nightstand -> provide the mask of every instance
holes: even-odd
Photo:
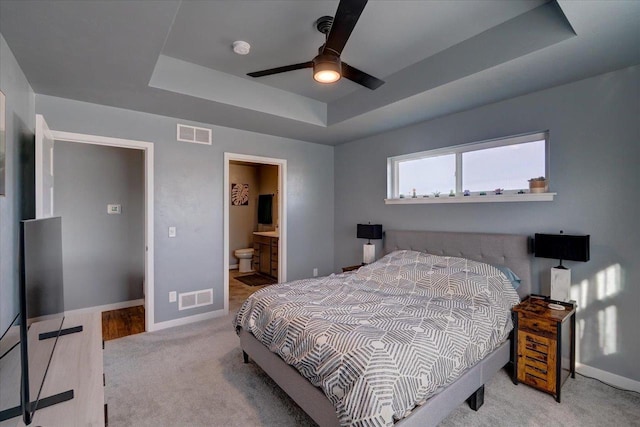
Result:
[[[575,379],[575,318],[576,306],[571,303],[555,301],[542,297],[531,296],[513,308],[514,331],[513,348],[514,359],[513,380],[514,384],[521,382],[553,395],[560,403],[561,387],[569,376]],[[547,306],[551,302],[564,306],[566,310],[552,310]]]
[[[358,265],[354,265],[350,266],[342,267],[342,271],[343,273],[356,270],[363,266],[365,264],[360,264]]]

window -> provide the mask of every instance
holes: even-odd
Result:
[[[542,132],[450,147],[388,158],[388,198],[393,199],[403,197],[422,196],[439,194],[446,195],[452,191],[459,195],[467,190],[472,194],[493,193],[495,189],[502,189],[506,193],[516,193],[520,190],[527,190],[529,178],[543,176],[548,177],[548,132]]]

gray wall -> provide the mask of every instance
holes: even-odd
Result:
[[[587,233],[591,235],[591,260],[586,263],[566,262],[571,269],[574,293],[579,303],[578,324],[581,331],[578,341],[579,361],[590,366],[640,381],[637,359],[640,352],[640,310],[640,247],[638,186],[640,179],[640,67],[637,66],[452,115],[338,146],[335,151],[335,268],[359,262],[362,242],[355,238],[355,223],[367,221],[383,224],[385,229],[413,229],[518,233],[531,235],[537,232]],[[391,156],[546,129],[550,131],[551,162],[550,189],[559,194],[553,202],[440,205],[383,205],[386,194],[386,158]],[[536,267],[540,274],[543,292],[548,292],[548,269],[558,261],[538,259]]]
[[[141,150],[57,141],[54,146],[54,172],[55,176],[54,205],[55,214],[63,217],[63,254],[65,290],[65,309],[69,310],[115,303],[143,298],[144,260],[144,158]],[[121,215],[107,214],[107,204],[121,204]]]
[[[36,112],[43,114],[52,130],[74,132],[154,142],[155,163],[154,168],[155,192],[155,321],[160,322],[223,308],[223,271],[228,267],[223,265],[223,152],[230,152],[286,159],[288,168],[287,185],[288,260],[287,278],[291,280],[310,277],[315,266],[321,275],[333,272],[333,190],[333,147],[201,123],[192,123],[192,125],[213,128],[213,144],[209,146],[176,141],[176,123],[185,121],[172,118],[42,95],[36,95]],[[168,291],[186,292],[207,288],[214,288],[214,305],[178,312],[177,303],[168,303]],[[177,238],[168,238],[168,226],[177,226]]]
[[[18,277],[19,224],[20,219],[33,218],[34,210],[33,191],[24,191],[34,182],[33,169],[33,138],[35,122],[35,98],[34,93],[5,40],[0,33],[0,89],[6,97],[6,155],[5,160],[6,196],[0,196],[0,334],[4,331],[18,311],[17,293]]]
[[[251,164],[242,164],[232,163],[229,167],[229,183],[249,184],[249,205],[238,206],[230,205],[229,220],[229,264],[238,264],[239,260],[234,255],[235,249],[249,248],[253,248],[252,237],[253,231],[257,231],[257,206],[259,190],[259,167]]]

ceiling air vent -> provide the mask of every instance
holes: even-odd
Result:
[[[181,124],[177,124],[177,140],[179,141],[202,144],[208,145],[212,145],[211,129],[197,127]]]

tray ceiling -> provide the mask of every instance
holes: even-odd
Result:
[[[324,38],[313,26],[317,17],[334,14],[338,1],[126,1],[0,1],[0,30],[36,93],[96,103],[332,145],[378,132],[640,63],[640,2],[604,1],[454,1],[369,1],[341,56],[346,62],[386,81],[377,91],[371,91],[345,79],[329,86],[314,82],[309,69],[255,79],[246,76],[246,72],[311,60]],[[231,52],[231,42],[243,39],[251,44],[251,54],[242,57]]]

